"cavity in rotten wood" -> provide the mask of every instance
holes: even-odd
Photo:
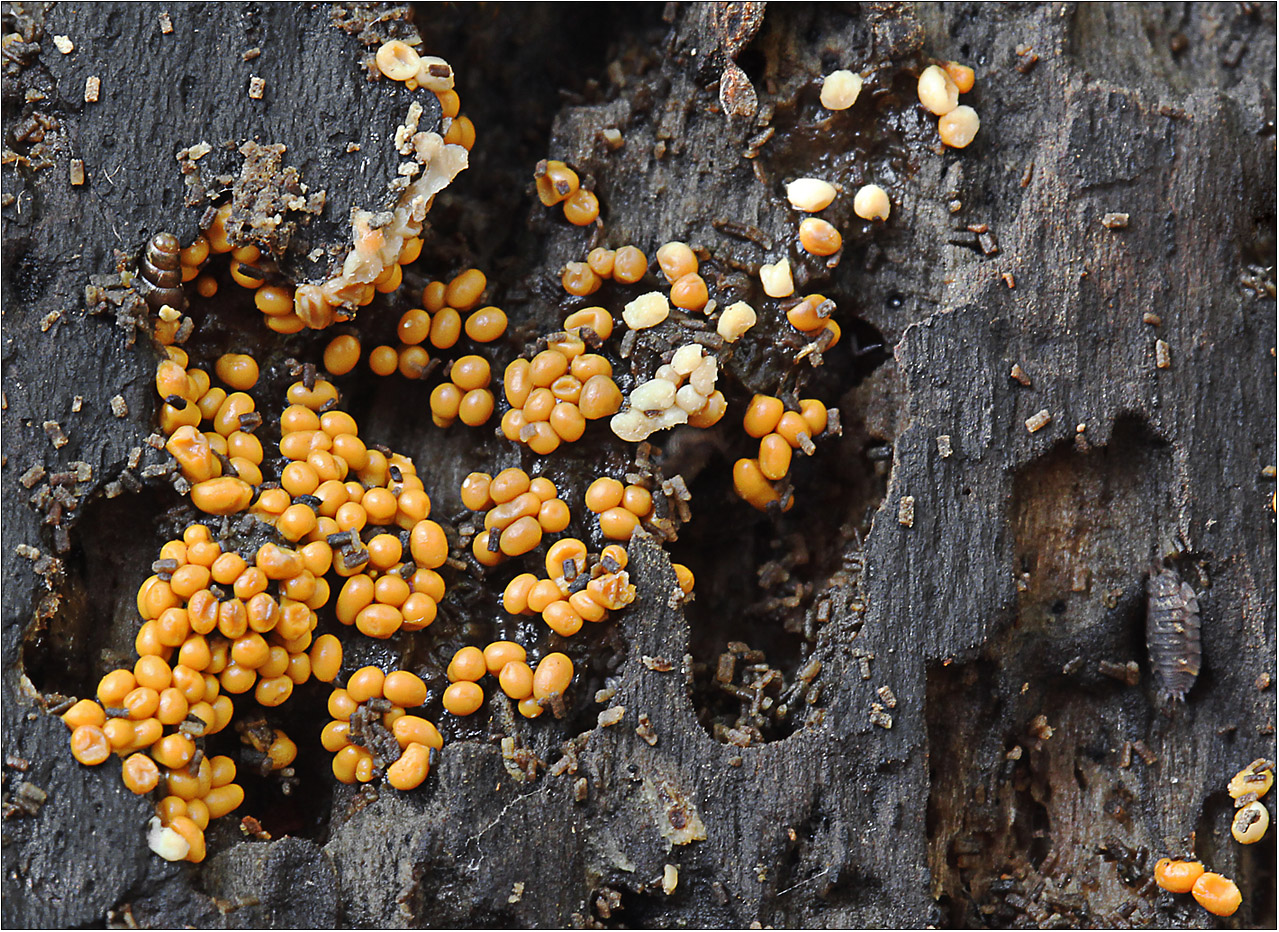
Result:
[[[1021,74],[1025,75],[1030,73],[1038,63],[1039,57],[1030,46],[1024,44],[1020,44],[1013,50],[1019,59],[1015,67]]]

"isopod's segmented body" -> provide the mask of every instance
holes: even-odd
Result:
[[[180,254],[181,249],[180,242],[173,233],[161,232],[154,235],[148,243],[140,266],[137,286],[152,310],[157,312],[166,304],[179,311],[186,310],[187,300],[182,285],[182,274]]]
[[[1146,582],[1147,603],[1146,640],[1156,689],[1161,699],[1182,700],[1193,685],[1200,670],[1201,655],[1199,607],[1195,591],[1171,568],[1153,568]]]

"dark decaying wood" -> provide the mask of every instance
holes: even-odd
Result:
[[[423,5],[412,12],[313,5],[12,4],[5,8],[3,525],[4,915],[5,926],[667,926],[1271,926],[1275,918],[1273,838],[1246,849],[1230,840],[1226,780],[1255,757],[1275,758],[1275,254],[1274,7],[1261,4],[820,5],[747,3],[590,6]],[[701,251],[716,300],[750,300],[761,322],[726,358],[730,416],[704,436],[658,435],[664,473],[688,480],[694,517],[668,551],[697,572],[697,601],[672,604],[673,570],[652,542],[631,548],[641,601],[575,645],[580,675],[563,721],[493,715],[446,728],[447,746],[422,790],[369,797],[334,784],[318,745],[324,690],[300,689],[286,725],[302,748],[297,792],[255,784],[243,809],[212,827],[203,865],[167,864],[148,852],[142,831],[152,804],[125,791],[115,767],[83,768],[68,755],[65,726],[46,710],[128,656],[137,623],[132,603],[180,500],[151,466],[156,351],[124,314],[88,315],[85,289],[166,229],[188,243],[206,206],[268,145],[286,146],[253,190],[277,191],[288,165],[325,206],[279,245],[285,269],[315,271],[309,252],[345,246],[351,206],[384,207],[398,159],[390,142],[409,96],[360,67],[377,40],[416,31],[457,69],[463,110],[478,127],[471,168],[437,200],[416,282],[478,264],[522,339],[555,328],[570,307],[630,300],[610,285],[589,300],[565,300],[558,273],[592,246],[684,239]],[[355,375],[341,385],[363,432],[415,457],[442,520],[457,515],[462,475],[531,461],[485,432],[435,429],[422,415],[429,386]],[[757,515],[727,489],[732,460],[752,453],[737,424],[749,393],[794,390],[838,407],[843,430],[793,469],[796,507],[781,518]],[[1203,668],[1181,704],[1161,698],[1145,645],[1145,576],[1165,556],[1198,597]],[[461,574],[449,613],[423,637],[351,646],[347,664],[406,661],[437,686],[453,648],[497,634],[546,638],[501,616],[492,582]],[[195,305],[194,356],[251,348],[263,358],[263,399],[286,384],[285,357],[317,359],[324,337],[273,338],[251,311],[226,300]],[[943,150],[914,96],[915,76],[932,59],[971,63],[982,131],[966,151]],[[814,367],[755,273],[789,255],[800,291],[832,297],[846,338]],[[1148,883],[1155,858],[1193,853],[1240,884],[1244,906],[1225,922]],[[837,266],[799,252],[783,182],[812,172],[844,188],[826,215],[846,236]],[[573,228],[530,196],[533,165],[547,156],[572,163],[603,203],[603,230]],[[624,473],[633,454],[600,428],[550,463],[548,474],[576,496],[604,468]],[[867,75],[861,101],[844,114],[819,108],[819,76],[839,66]],[[893,216],[874,226],[851,214],[851,193],[872,180],[890,191]],[[370,346],[412,296],[361,312]],[[192,185],[174,156],[202,140],[212,146]],[[247,838],[236,822],[255,816],[275,840]],[[100,78],[99,101],[84,102],[88,77]]]

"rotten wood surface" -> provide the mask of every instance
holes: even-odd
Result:
[[[326,191],[327,209],[288,249],[342,245],[348,208],[380,197],[397,161],[388,141],[406,103],[358,67],[370,49],[325,6],[170,6],[165,34],[155,5],[53,5],[45,12],[6,7],[5,32],[34,19],[39,50],[6,46],[4,176],[3,744],[6,803],[29,782],[48,799],[4,821],[6,926],[382,927],[507,925],[1269,927],[1274,920],[1274,840],[1243,849],[1230,839],[1226,781],[1244,764],[1275,755],[1275,256],[1274,7],[1248,4],[826,5],[701,4],[591,8],[571,18],[537,5],[417,8],[413,27],[457,69],[463,109],[478,126],[472,167],[437,199],[420,276],[484,267],[517,331],[548,332],[569,307],[630,300],[610,285],[589,300],[565,300],[558,273],[595,241],[646,249],[675,238],[705,249],[713,297],[755,304],[761,323],[725,359],[731,413],[714,432],[659,436],[664,474],[685,476],[694,517],[668,551],[697,572],[697,601],[672,608],[673,571],[652,542],[631,548],[640,602],[577,645],[580,676],[565,719],[511,720],[496,703],[480,723],[444,724],[449,744],[422,790],[363,797],[334,783],[314,738],[323,722],[323,689],[299,690],[288,728],[302,748],[297,796],[266,786],[209,833],[210,858],[200,866],[161,862],[143,840],[151,803],[126,792],[115,768],[76,765],[45,696],[83,694],[133,643],[133,599],[179,500],[161,479],[108,499],[107,485],[165,458],[152,449],[154,347],[111,318],[85,314],[84,286],[163,228],[190,235],[201,217],[173,155],[206,139],[234,175],[242,142],[282,143],[310,189]],[[786,516],[761,516],[732,496],[728,470],[751,450],[737,425],[749,393],[783,388],[839,406],[844,431],[793,471],[797,504]],[[520,464],[520,453],[480,432],[439,431],[421,418],[428,387],[356,376],[341,385],[364,433],[413,455],[441,516],[456,515],[458,480],[470,470]],[[1203,670],[1183,705],[1160,702],[1145,649],[1144,576],[1169,549],[1202,606]],[[422,639],[351,645],[348,664],[408,661],[433,682],[461,640],[514,632],[493,603],[501,583],[459,578],[453,612]],[[832,297],[846,338],[818,367],[790,362],[803,344],[758,286],[758,265],[788,255],[801,291]],[[966,151],[943,150],[913,95],[917,71],[934,58],[972,64],[982,131]],[[1155,858],[1192,852],[1240,884],[1245,905],[1226,922],[1148,884]],[[192,350],[255,349],[268,364],[319,354],[324,336],[273,339],[249,310],[209,304]],[[783,182],[811,172],[845,189],[826,215],[846,236],[835,268],[799,251]],[[603,231],[570,227],[530,196],[532,166],[546,156],[570,161],[601,197]],[[634,453],[601,431],[551,460],[550,475],[577,495],[602,467],[624,472]],[[748,664],[777,671],[793,709],[753,719],[740,700]],[[839,66],[867,74],[862,100],[833,116],[818,106],[819,76]],[[882,226],[852,216],[851,192],[871,180],[889,189],[894,213]],[[248,813],[273,829],[274,841],[246,838],[235,823]],[[267,75],[265,104],[245,92],[250,74]],[[87,75],[102,77],[100,102],[82,100]],[[84,160],[88,183],[69,185],[70,159]]]

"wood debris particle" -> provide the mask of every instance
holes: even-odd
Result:
[[[599,137],[606,147],[614,151],[624,147],[625,141],[620,131],[612,127],[603,129],[599,133]]]
[[[1039,61],[1039,57],[1030,46],[1024,44],[1020,44],[1013,50],[1020,60],[1014,67],[1023,75],[1028,74],[1032,71]]]
[[[173,26],[171,18],[167,12],[163,12],[159,14],[160,33],[167,35],[173,33]]]
[[[1166,341],[1161,339],[1156,341],[1155,348],[1156,367],[1160,369],[1166,369],[1171,367],[1170,346]]]
[[[1143,315],[1142,320],[1145,324],[1156,327],[1161,326],[1162,320],[1160,316],[1152,312],[1147,311]]]
[[[654,657],[647,655],[642,655],[641,660],[645,667],[656,672],[670,672],[673,668],[672,662],[668,658],[662,657]]]
[[[100,96],[101,80],[97,75],[89,76],[86,80],[84,94],[84,101],[87,103],[93,103],[98,102]]]
[[[893,721],[892,716],[888,713],[876,702],[868,717],[872,724],[887,730],[893,728]]]
[[[1144,741],[1139,740],[1132,743],[1132,748],[1147,766],[1153,765],[1158,759],[1157,755],[1148,748]]]
[[[913,496],[903,496],[900,501],[899,506],[899,514],[898,519],[900,524],[908,528],[913,527],[915,516],[915,500]]]
[[[659,740],[656,732],[653,728],[648,714],[640,714],[638,718],[639,723],[635,731],[638,736],[648,744],[652,746],[656,745]]]
[[[523,896],[526,884],[522,881],[513,882],[511,894],[507,898],[508,904],[515,904],[520,902]]]
[[[890,709],[895,708],[897,704],[897,700],[894,693],[887,684],[878,688],[876,692],[885,706]]]
[[[41,321],[40,328],[42,332],[46,332],[62,317],[62,311],[56,310],[46,315]]]
[[[69,439],[57,421],[44,421],[42,426],[51,443],[55,448],[60,449],[68,443]]]
[[[679,872],[677,866],[669,863],[664,866],[662,881],[662,889],[665,895],[669,896],[674,893],[679,881]]]
[[[589,793],[589,786],[586,777],[580,777],[575,781],[574,790],[574,798],[575,802],[583,802],[587,800]]]
[[[694,803],[682,789],[668,780],[662,779],[655,782],[645,777],[642,793],[643,800],[651,807],[651,816],[661,836],[672,845],[684,845],[696,841],[705,841],[707,837],[706,828]]]
[[[74,396],[71,409],[72,413],[78,413],[82,410],[83,402],[83,396],[77,395]]]
[[[112,415],[118,418],[122,418],[127,417],[129,410],[126,402],[122,395],[117,394],[111,398],[109,404]]]
[[[1043,409],[1031,417],[1026,420],[1025,424],[1028,432],[1033,433],[1037,432],[1051,422],[1051,415],[1047,409]]]
[[[80,186],[84,184],[86,179],[84,164],[83,160],[79,159],[72,159],[70,163],[69,172],[69,180],[71,185],[76,186]]]
[[[69,55],[74,51],[75,47],[71,39],[65,35],[54,35],[53,40],[55,46],[62,55]]]
[[[938,452],[943,459],[948,458],[952,455],[953,451],[950,435],[945,434],[937,436],[936,440]]]
[[[258,58],[261,54],[261,49],[258,47],[253,47],[242,53],[241,57],[243,62],[248,62]]]
[[[622,720],[625,714],[625,706],[615,706],[600,712],[597,717],[597,722],[600,727],[609,727],[616,724]]]
[[[1022,367],[1018,364],[1014,364],[1010,372],[1009,377],[1020,384],[1026,387],[1030,387],[1032,383],[1030,377]]]
[[[248,95],[251,99],[260,100],[264,97],[265,80],[258,76],[251,76],[249,84]]]
[[[1129,223],[1129,214],[1111,212],[1104,215],[1101,222],[1103,226],[1109,229],[1124,229],[1128,227]]]
[[[42,465],[37,464],[32,466],[19,477],[19,483],[25,488],[30,489],[44,478],[46,471]]]
[[[1001,276],[1006,285],[1010,290],[1015,288],[1015,279],[1013,274],[1009,272],[1004,272]]]

